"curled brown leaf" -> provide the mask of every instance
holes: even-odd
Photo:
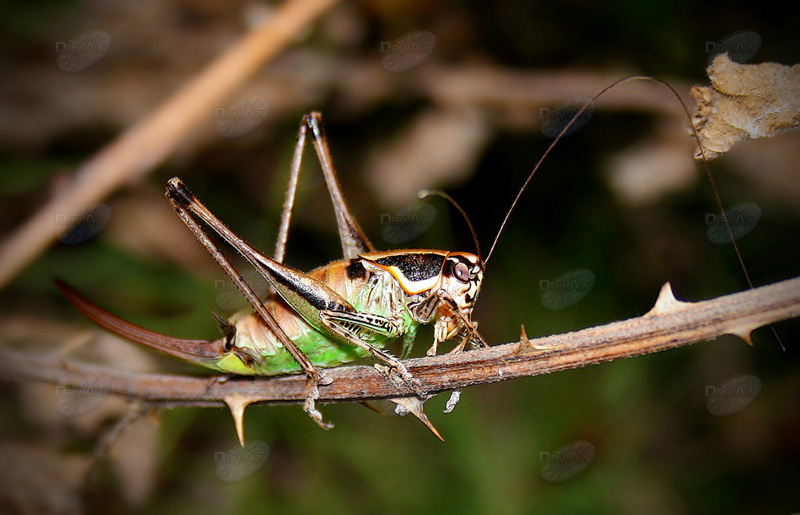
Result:
[[[775,63],[763,63],[756,65],[739,64],[730,60],[726,54],[720,54],[706,70],[712,86],[694,86],[691,91],[696,101],[693,120],[707,158],[714,158],[728,151],[737,143],[744,140],[770,137],[800,127],[800,65],[786,66]],[[703,157],[698,148],[695,153],[696,160]]]

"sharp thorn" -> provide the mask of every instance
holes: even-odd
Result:
[[[662,287],[659,293],[658,297],[654,306],[645,316],[652,316],[661,315],[675,311],[688,304],[687,302],[678,301],[675,297],[670,283],[666,282]]]
[[[253,401],[250,397],[240,394],[233,394],[223,398],[224,401],[230,409],[234,419],[237,435],[241,446],[245,447],[245,441],[243,423],[244,413],[247,406]]]
[[[748,327],[741,327],[726,331],[727,333],[732,335],[737,336],[743,340],[749,346],[753,347],[753,342],[751,338],[751,333],[754,328]]]
[[[527,350],[535,348],[531,343],[528,337],[524,324],[521,324],[519,344],[517,348],[517,353],[523,352]]]
[[[520,333],[520,338],[519,342],[516,347],[515,354],[518,354],[528,352],[535,350],[540,350],[529,338],[526,331],[524,324],[521,324]]]
[[[396,411],[397,414],[402,416],[408,413],[412,414],[424,424],[437,438],[445,443],[444,439],[428,418],[424,411],[424,403],[427,399],[423,400],[417,397],[403,397],[399,398],[388,399],[399,405]]]

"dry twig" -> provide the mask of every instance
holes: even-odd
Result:
[[[88,161],[76,172],[74,180],[61,194],[53,198],[0,246],[0,287],[6,284],[31,260],[55,240],[63,228],[54,222],[59,214],[78,215],[89,206],[99,201],[125,182],[150,171],[173,151],[182,140],[202,121],[211,117],[214,107],[232,93],[250,76],[292,41],[318,17],[334,4],[336,0],[287,0],[264,25],[253,31],[219,57],[183,88],[146,118],[129,129]]]
[[[422,388],[430,394],[521,377],[540,375],[679,347],[727,334],[738,335],[750,344],[750,333],[756,328],[779,321],[800,316],[800,277],[778,283],[697,303],[676,301],[668,283],[663,287],[654,308],[644,316],[569,333],[530,340],[523,334],[520,341],[464,353],[412,359],[405,362],[410,372],[421,381]],[[46,359],[19,351],[0,349],[0,376],[70,385],[80,388],[103,388],[117,394],[164,406],[210,406],[226,404],[232,408],[239,428],[244,407],[255,402],[280,403],[302,403],[306,395],[306,378],[302,375],[272,378],[217,378],[133,373],[101,366],[72,362],[66,368],[60,360]],[[371,366],[348,366],[325,370],[325,375],[332,383],[320,387],[319,401],[335,402],[404,397],[414,394],[406,385],[392,382]]]

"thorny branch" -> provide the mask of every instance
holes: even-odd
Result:
[[[457,354],[411,359],[405,362],[410,372],[421,381],[422,389],[431,394],[449,390],[523,377],[540,375],[679,347],[727,334],[738,335],[750,344],[750,333],[758,327],[800,316],[800,277],[702,302],[684,302],[676,300],[668,283],[663,287],[653,310],[640,317],[573,332],[529,340],[523,335],[520,341]],[[306,378],[302,375],[272,378],[231,378],[227,380],[206,377],[134,373],[101,366],[41,357],[7,348],[0,350],[0,377],[41,381],[84,388],[98,388],[160,406],[210,406],[228,404],[235,412],[254,402],[279,403],[302,403],[306,395]],[[325,370],[324,374],[331,382],[320,387],[320,402],[339,402],[410,396],[414,393],[401,382],[394,384],[372,366],[348,366]]]

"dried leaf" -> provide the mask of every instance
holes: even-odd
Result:
[[[720,54],[706,70],[713,86],[707,87],[694,86],[691,91],[697,103],[692,117],[707,158],[714,158],[727,151],[741,140],[770,137],[780,133],[800,127],[800,64],[791,67],[773,63],[764,63],[756,65],[739,64],[730,60],[726,54]],[[702,157],[699,148],[695,153],[696,160]]]

